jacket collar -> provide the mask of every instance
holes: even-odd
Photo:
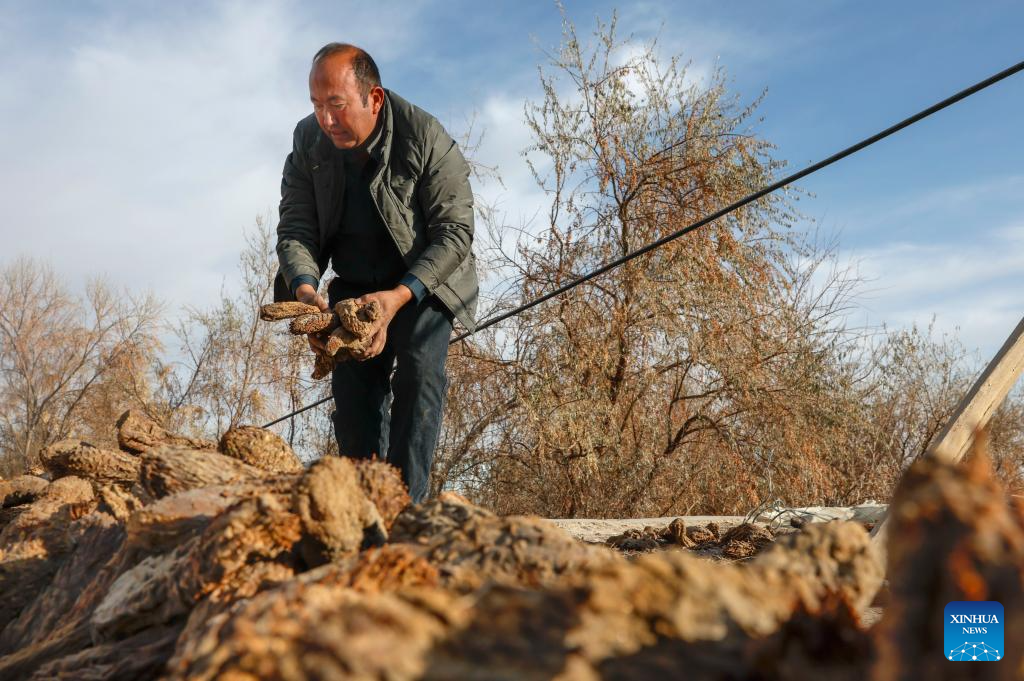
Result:
[[[381,111],[383,122],[378,135],[377,139],[372,142],[370,148],[368,149],[370,156],[380,163],[382,159],[389,158],[392,144],[393,134],[393,114],[390,90],[384,89],[385,94],[384,103]]]
[[[375,163],[374,174],[371,183],[375,183],[380,177],[390,155],[393,137],[393,115],[389,91],[385,89],[385,98],[381,113],[383,120],[376,137],[371,141],[367,150],[370,157]]]
[[[386,124],[385,106],[382,106],[377,124],[376,125],[365,145],[365,152],[370,157],[379,160],[380,154],[378,153],[381,148],[384,136],[384,132]]]

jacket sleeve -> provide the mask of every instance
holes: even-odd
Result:
[[[282,178],[276,251],[279,259],[280,275],[289,292],[293,290],[293,282],[297,277],[305,275],[319,282],[320,271],[317,263],[321,247],[312,177],[308,157],[301,146],[298,126],[293,137],[293,149],[285,161]]]
[[[427,224],[428,246],[409,269],[408,274],[415,276],[430,293],[448,278],[471,251],[474,229],[473,195],[469,182],[469,167],[457,145],[438,123],[434,132],[434,139],[428,143],[423,172],[418,189],[418,199]]]

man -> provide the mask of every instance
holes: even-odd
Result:
[[[458,147],[434,117],[381,86],[378,69],[367,52],[348,44],[330,43],[316,53],[308,80],[314,113],[298,123],[283,173],[277,248],[280,266],[275,286],[275,301],[295,299],[327,309],[339,300],[354,297],[360,304],[377,300],[383,313],[376,323],[369,350],[356,361],[340,362],[332,375],[335,433],[341,455],[359,458],[380,454],[400,470],[414,502],[422,501],[428,493],[428,478],[439,433],[446,383],[444,367],[454,318],[473,331],[478,288],[472,245],[474,218],[468,166]],[[327,302],[316,292],[329,260],[338,276],[330,283]]]

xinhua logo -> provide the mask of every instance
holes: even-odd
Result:
[[[1004,609],[1000,603],[993,601],[954,601],[946,605],[944,615],[944,629],[945,655],[948,660],[957,661],[998,661],[1004,656]]]

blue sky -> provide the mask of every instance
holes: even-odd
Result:
[[[306,77],[309,56],[326,41],[343,40],[363,45],[378,59],[386,86],[431,111],[457,133],[474,111],[486,134],[477,160],[499,168],[505,184],[477,187],[490,200],[498,200],[512,222],[532,213],[541,199],[518,153],[530,141],[522,121],[523,100],[538,96],[536,68],[560,41],[559,10],[550,2],[287,2],[13,2],[0,0],[0,195],[6,208],[0,262],[22,255],[46,258],[77,287],[90,275],[103,274],[116,284],[154,291],[172,305],[212,306],[223,281],[231,287],[243,229],[276,205],[280,170],[294,123],[309,111]],[[642,41],[658,34],[663,56],[679,53],[692,60],[695,75],[722,65],[734,91],[747,102],[766,90],[756,131],[775,144],[794,170],[1024,58],[1024,2],[810,2],[635,2],[618,4],[620,34]],[[1020,124],[1024,102],[1024,75],[1018,75],[800,184],[815,196],[801,201],[800,209],[827,231],[839,231],[843,262],[854,262],[871,282],[860,302],[869,320],[899,326],[936,320],[940,330],[957,330],[966,344],[991,355],[1024,313],[1024,153]],[[614,2],[565,2],[582,35],[589,33],[595,16],[610,17]]]

